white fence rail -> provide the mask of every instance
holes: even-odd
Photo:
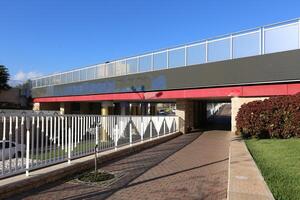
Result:
[[[0,115],[0,178],[2,178],[24,172],[28,175],[29,171],[62,162],[69,162],[73,159],[92,154],[96,145],[99,151],[105,151],[111,149],[116,149],[121,146],[127,145],[131,145],[136,142],[149,140],[167,134],[177,132],[179,128],[178,116],[110,116],[88,115],[49,115],[41,113],[28,115],[4,114]]]

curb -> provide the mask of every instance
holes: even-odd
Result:
[[[275,200],[272,194],[265,181],[252,156],[249,151],[244,141],[237,136],[232,133],[232,135],[229,148],[228,181],[227,196],[227,200],[255,199]],[[233,149],[238,151],[233,151]]]

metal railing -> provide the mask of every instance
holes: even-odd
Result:
[[[225,60],[252,56],[290,50],[300,48],[300,19],[293,20],[265,26],[249,30],[209,39],[194,43],[166,49],[145,54],[96,65],[70,71],[32,79],[32,87],[35,88],[51,86],[55,85],[73,83],[110,77],[120,76],[130,74],[141,73],[150,71],[154,71],[171,68],[181,67]]]
[[[126,145],[131,145],[137,142],[150,140],[159,136],[176,132],[179,130],[179,124],[178,117],[174,116],[110,116],[88,115],[49,115],[41,113],[24,115],[8,114],[2,113],[0,116],[0,151],[0,178],[2,178],[24,172],[28,175],[29,171],[58,163],[65,162],[70,163],[72,159],[89,155],[94,153],[95,144],[100,152]]]

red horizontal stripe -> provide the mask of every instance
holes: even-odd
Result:
[[[299,82],[294,84],[277,84],[267,85],[245,86],[226,87],[218,88],[187,89],[179,90],[174,90],[151,92],[141,92],[125,93],[103,94],[90,95],[76,96],[48,97],[34,98],[34,102],[58,102],[91,101],[103,101],[114,100],[118,101],[123,100],[131,100],[135,101],[144,100],[155,100],[178,99],[201,98],[228,97],[232,97],[237,96],[242,97],[269,96],[284,95],[295,94],[300,92],[300,86]]]

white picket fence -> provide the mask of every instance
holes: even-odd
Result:
[[[0,142],[0,178],[4,178],[8,176],[25,172],[28,176],[29,171],[55,164],[63,162],[71,163],[72,159],[89,155],[95,153],[95,145],[99,151],[105,151],[111,149],[116,149],[121,146],[130,145],[137,142],[149,140],[164,135],[177,132],[179,128],[178,116],[110,116],[88,115],[60,115],[56,114],[52,115],[42,113],[25,115],[9,114],[2,113],[0,116]]]

